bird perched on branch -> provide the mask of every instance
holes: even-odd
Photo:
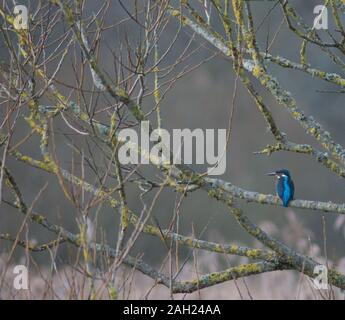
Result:
[[[266,175],[274,176],[277,178],[276,187],[276,192],[279,197],[282,201],[284,207],[288,207],[290,201],[293,199],[294,195],[294,184],[291,178],[290,173],[287,169],[281,169],[274,172],[269,173]]]

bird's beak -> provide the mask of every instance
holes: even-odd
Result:
[[[269,176],[275,176],[277,174],[275,172],[271,172],[266,174]]]

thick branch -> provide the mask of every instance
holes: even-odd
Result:
[[[239,187],[234,185],[230,182],[225,181],[220,179],[206,178],[204,179],[209,182],[211,186],[214,190],[214,194],[216,194],[218,189],[216,188],[218,187],[222,190],[227,193],[232,197],[244,200],[248,202],[253,202],[261,204],[282,205],[281,200],[276,196],[269,194],[264,194],[243,189]],[[325,202],[305,200],[292,200],[289,204],[290,207],[304,209],[317,210],[325,212],[332,212],[340,214],[345,214],[345,204],[338,204],[331,202]]]
[[[329,133],[323,129],[321,125],[311,116],[306,116],[296,103],[290,92],[282,89],[277,80],[272,77],[269,73],[261,68],[256,68],[252,60],[244,59],[243,64],[244,68],[257,78],[260,82],[276,99],[279,103],[284,105],[292,116],[292,117],[296,119],[306,131],[306,132],[314,137],[321,143],[323,147],[330,151],[334,157],[340,160],[345,164],[345,149],[339,144],[333,141]],[[199,24],[184,16],[183,16],[179,10],[169,10],[170,15],[182,20],[183,24],[187,25],[195,32],[215,47],[221,52],[228,57],[231,57],[231,51],[227,45],[209,31]]]

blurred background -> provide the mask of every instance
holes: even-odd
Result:
[[[242,84],[238,81],[231,136],[227,154],[227,165],[225,174],[219,177],[245,189],[270,194],[274,193],[274,180],[264,174],[283,167],[289,169],[295,184],[295,198],[343,203],[345,199],[345,181],[325,168],[310,156],[286,152],[277,152],[269,156],[253,154],[274,141],[260,112]],[[176,81],[161,103],[162,127],[170,131],[176,128],[191,128],[214,129],[228,128],[228,124],[235,84],[235,77],[231,61],[220,54],[208,60],[216,51],[187,28],[182,28],[160,68],[171,65],[181,54],[191,39],[195,37],[189,50],[192,54],[174,71],[201,65]],[[239,205],[254,223],[259,224],[266,231],[303,253],[322,260],[327,255],[334,265],[343,267],[345,234],[345,221],[335,213],[324,213],[237,201]],[[343,93],[321,92],[328,90],[337,90],[331,84],[309,76],[302,72],[282,68],[268,63],[267,67],[285,89],[291,92],[300,108],[320,122],[338,143],[345,145],[344,125],[345,113]],[[194,234],[198,238],[216,242],[242,244],[250,246],[261,246],[244,232],[222,204],[212,200],[202,191],[197,191],[185,197],[180,208],[179,232],[184,235]],[[34,205],[35,211],[77,233],[76,209],[64,196],[56,177],[22,164],[8,156],[6,162],[21,188],[25,200],[30,204],[44,186],[49,184]],[[268,52],[298,62],[300,58],[301,41],[282,22],[283,17],[280,6],[273,1],[253,1],[252,6],[256,26],[260,25],[257,35],[262,51],[275,38]],[[133,21],[127,20],[114,29],[104,30],[100,46],[99,64],[115,80],[114,53],[118,54],[127,41],[135,46],[142,35],[139,27]],[[298,143],[307,143],[322,149],[270,94],[260,89],[280,129],[287,134],[289,140]],[[86,138],[80,137],[68,128],[64,122],[57,119],[54,123],[55,144],[60,164],[67,169],[72,169],[73,151],[67,141],[72,141],[86,146]],[[113,247],[116,243],[119,217],[109,206],[103,206],[92,214],[98,214],[97,236],[105,239]],[[143,253],[143,259],[159,266],[166,250],[160,239],[142,234],[136,243],[131,253]],[[168,227],[177,204],[178,194],[170,190],[164,190],[152,212],[163,230]],[[23,215],[3,203],[0,207],[0,231],[16,234],[23,220]],[[317,48],[307,46],[307,61],[315,68],[344,75],[330,59]],[[322,1],[290,1],[308,25],[312,26],[315,15],[312,9]],[[180,25],[176,20],[170,20],[160,38],[159,49],[162,53],[170,46]],[[106,15],[105,24],[111,25],[128,18],[123,6],[117,1],[112,1]],[[71,54],[65,61],[58,75],[59,80],[72,86],[76,84],[74,69],[74,58]],[[44,242],[55,237],[39,226],[30,223],[28,239]],[[129,207],[138,213],[142,208],[138,190],[129,186],[127,190]],[[205,258],[204,271],[212,270],[226,266],[226,259],[221,255],[214,255],[212,260]],[[36,158],[42,158],[36,139],[31,139],[20,150]],[[23,117],[17,122],[13,141],[19,141],[29,129]],[[62,265],[70,263],[69,245],[61,245],[58,251],[57,262]],[[99,1],[86,1],[85,17],[100,9]],[[36,261],[42,265],[50,263],[49,253],[32,253]],[[109,99],[101,96],[95,103],[95,109],[109,106]],[[90,70],[86,69],[84,88],[91,88],[92,80]],[[8,252],[12,244],[0,240],[0,253]],[[5,44],[0,41],[0,55],[5,62],[7,57]],[[152,97],[144,100],[144,111],[149,111],[152,107]],[[13,260],[21,261],[24,250],[17,248]],[[123,1],[123,5],[132,13],[134,1]],[[216,29],[223,34],[214,13],[211,17]],[[71,91],[68,87],[56,84],[67,97]],[[187,257],[190,249],[180,248],[181,257]],[[66,26],[61,24],[56,31],[56,37],[65,30]],[[204,173],[206,166],[196,165],[192,168]],[[329,30],[335,29],[333,21],[329,18]],[[178,6],[178,2],[172,2],[172,6]],[[0,116],[4,116],[4,110],[0,110]],[[29,11],[35,4],[31,1]],[[95,178],[90,174],[90,183]],[[109,119],[103,118],[104,122],[109,123]],[[198,8],[198,1],[193,4]],[[153,114],[152,123],[156,120]],[[47,103],[43,98],[41,103]]]

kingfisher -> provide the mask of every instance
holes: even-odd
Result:
[[[274,176],[277,178],[276,187],[276,192],[279,197],[282,201],[284,207],[288,207],[290,201],[293,199],[294,195],[294,184],[291,178],[290,172],[286,169],[281,169],[274,172],[273,172],[266,174],[270,176]]]

